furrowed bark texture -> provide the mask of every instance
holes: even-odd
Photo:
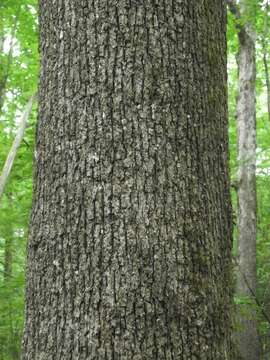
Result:
[[[255,85],[256,71],[255,48],[255,35],[247,23],[238,34],[239,43],[238,66],[239,71],[238,78],[237,119],[238,149],[238,223],[237,228],[238,232],[237,247],[238,264],[236,292],[237,296],[248,298],[253,302],[256,295],[256,108]],[[256,319],[256,312],[248,305],[244,314],[239,314],[240,330],[238,336],[238,345],[241,358],[245,360],[255,360],[259,359],[259,342]]]
[[[128,1],[78,1],[70,0],[49,2],[40,0],[40,37],[41,65],[34,196],[28,249],[25,324],[22,359],[54,360],[61,359],[123,360],[176,359],[230,359],[230,278],[231,216],[227,167],[227,136],[225,2],[220,0]]]

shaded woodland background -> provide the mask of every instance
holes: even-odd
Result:
[[[19,359],[23,317],[24,269],[26,251],[27,229],[32,193],[32,162],[36,115],[36,104],[30,116],[23,140],[19,149],[4,193],[0,200],[0,360]],[[257,34],[257,42],[256,46],[257,56],[256,64],[257,68],[256,93],[257,99],[257,168],[256,184],[257,188],[257,268],[258,284],[256,293],[253,300],[235,297],[235,308],[248,317],[251,307],[256,310],[261,343],[264,359],[270,358],[270,174],[270,116],[267,101],[267,71],[269,60],[270,40],[268,7],[265,1],[253,0],[249,2],[251,16],[248,20],[253,26]],[[2,169],[16,133],[19,118],[28,100],[36,91],[38,79],[38,33],[37,4],[35,0],[6,0],[0,3],[0,169]],[[228,11],[228,66],[230,138],[230,164],[232,184],[236,178],[237,167],[236,152],[237,148],[235,110],[237,91],[237,54],[238,50],[237,23],[232,14]],[[236,195],[234,187],[232,186],[232,197],[236,224]],[[235,239],[238,231],[235,226]]]

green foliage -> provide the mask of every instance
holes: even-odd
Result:
[[[27,228],[32,192],[32,162],[34,125],[36,116],[34,110],[28,124],[23,141],[18,152],[3,196],[0,201],[0,360],[20,359],[20,346],[23,323],[23,311],[24,269]],[[36,90],[38,67],[36,1],[22,0],[5,0],[0,6],[0,44],[2,39],[4,43],[3,51],[0,55],[0,97],[2,93],[3,106],[0,110],[0,167],[1,171],[16,131],[18,118],[28,99]]]

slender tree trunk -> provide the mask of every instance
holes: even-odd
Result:
[[[219,0],[132,1],[50,1],[40,0],[40,38],[41,60],[39,117],[37,129],[34,197],[28,246],[25,321],[22,360],[41,360],[74,359],[121,360],[230,359],[231,251],[231,210],[229,197],[226,80],[226,2]]]
[[[262,42],[263,54],[263,60],[265,75],[265,79],[267,95],[267,101],[268,117],[269,122],[270,120],[270,86],[269,69],[268,62],[269,58],[267,42],[269,39],[268,40],[269,26],[269,19],[268,21],[269,15],[269,4],[268,0],[265,7],[264,26],[264,30]]]
[[[238,184],[237,195],[238,199],[237,250],[238,262],[236,292],[238,296],[254,304],[254,296],[256,296],[256,107],[255,86],[256,70],[255,47],[255,35],[248,22],[241,27],[238,33],[239,46],[238,61],[238,87],[237,110],[237,135],[238,157]],[[240,355],[243,360],[255,360],[259,359],[259,351],[260,347],[257,329],[256,312],[255,314],[254,305],[248,306],[243,314],[240,310],[239,317],[238,346]],[[241,16],[245,16],[245,8],[246,0],[240,4]]]
[[[264,47],[263,59],[265,74],[266,89],[267,93],[267,103],[268,117],[269,122],[270,120],[270,80],[269,75],[268,60],[268,56],[267,49],[268,48]]]

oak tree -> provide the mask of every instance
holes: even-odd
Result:
[[[221,0],[136,1],[132,0],[105,1],[101,0],[59,0],[52,2],[40,0],[40,43],[41,63],[39,93],[39,113],[36,140],[34,194],[28,247],[25,322],[22,360],[91,359],[137,359],[210,359],[221,360],[228,359],[231,350],[230,327],[231,208],[229,199],[227,121],[226,48],[226,3]]]

